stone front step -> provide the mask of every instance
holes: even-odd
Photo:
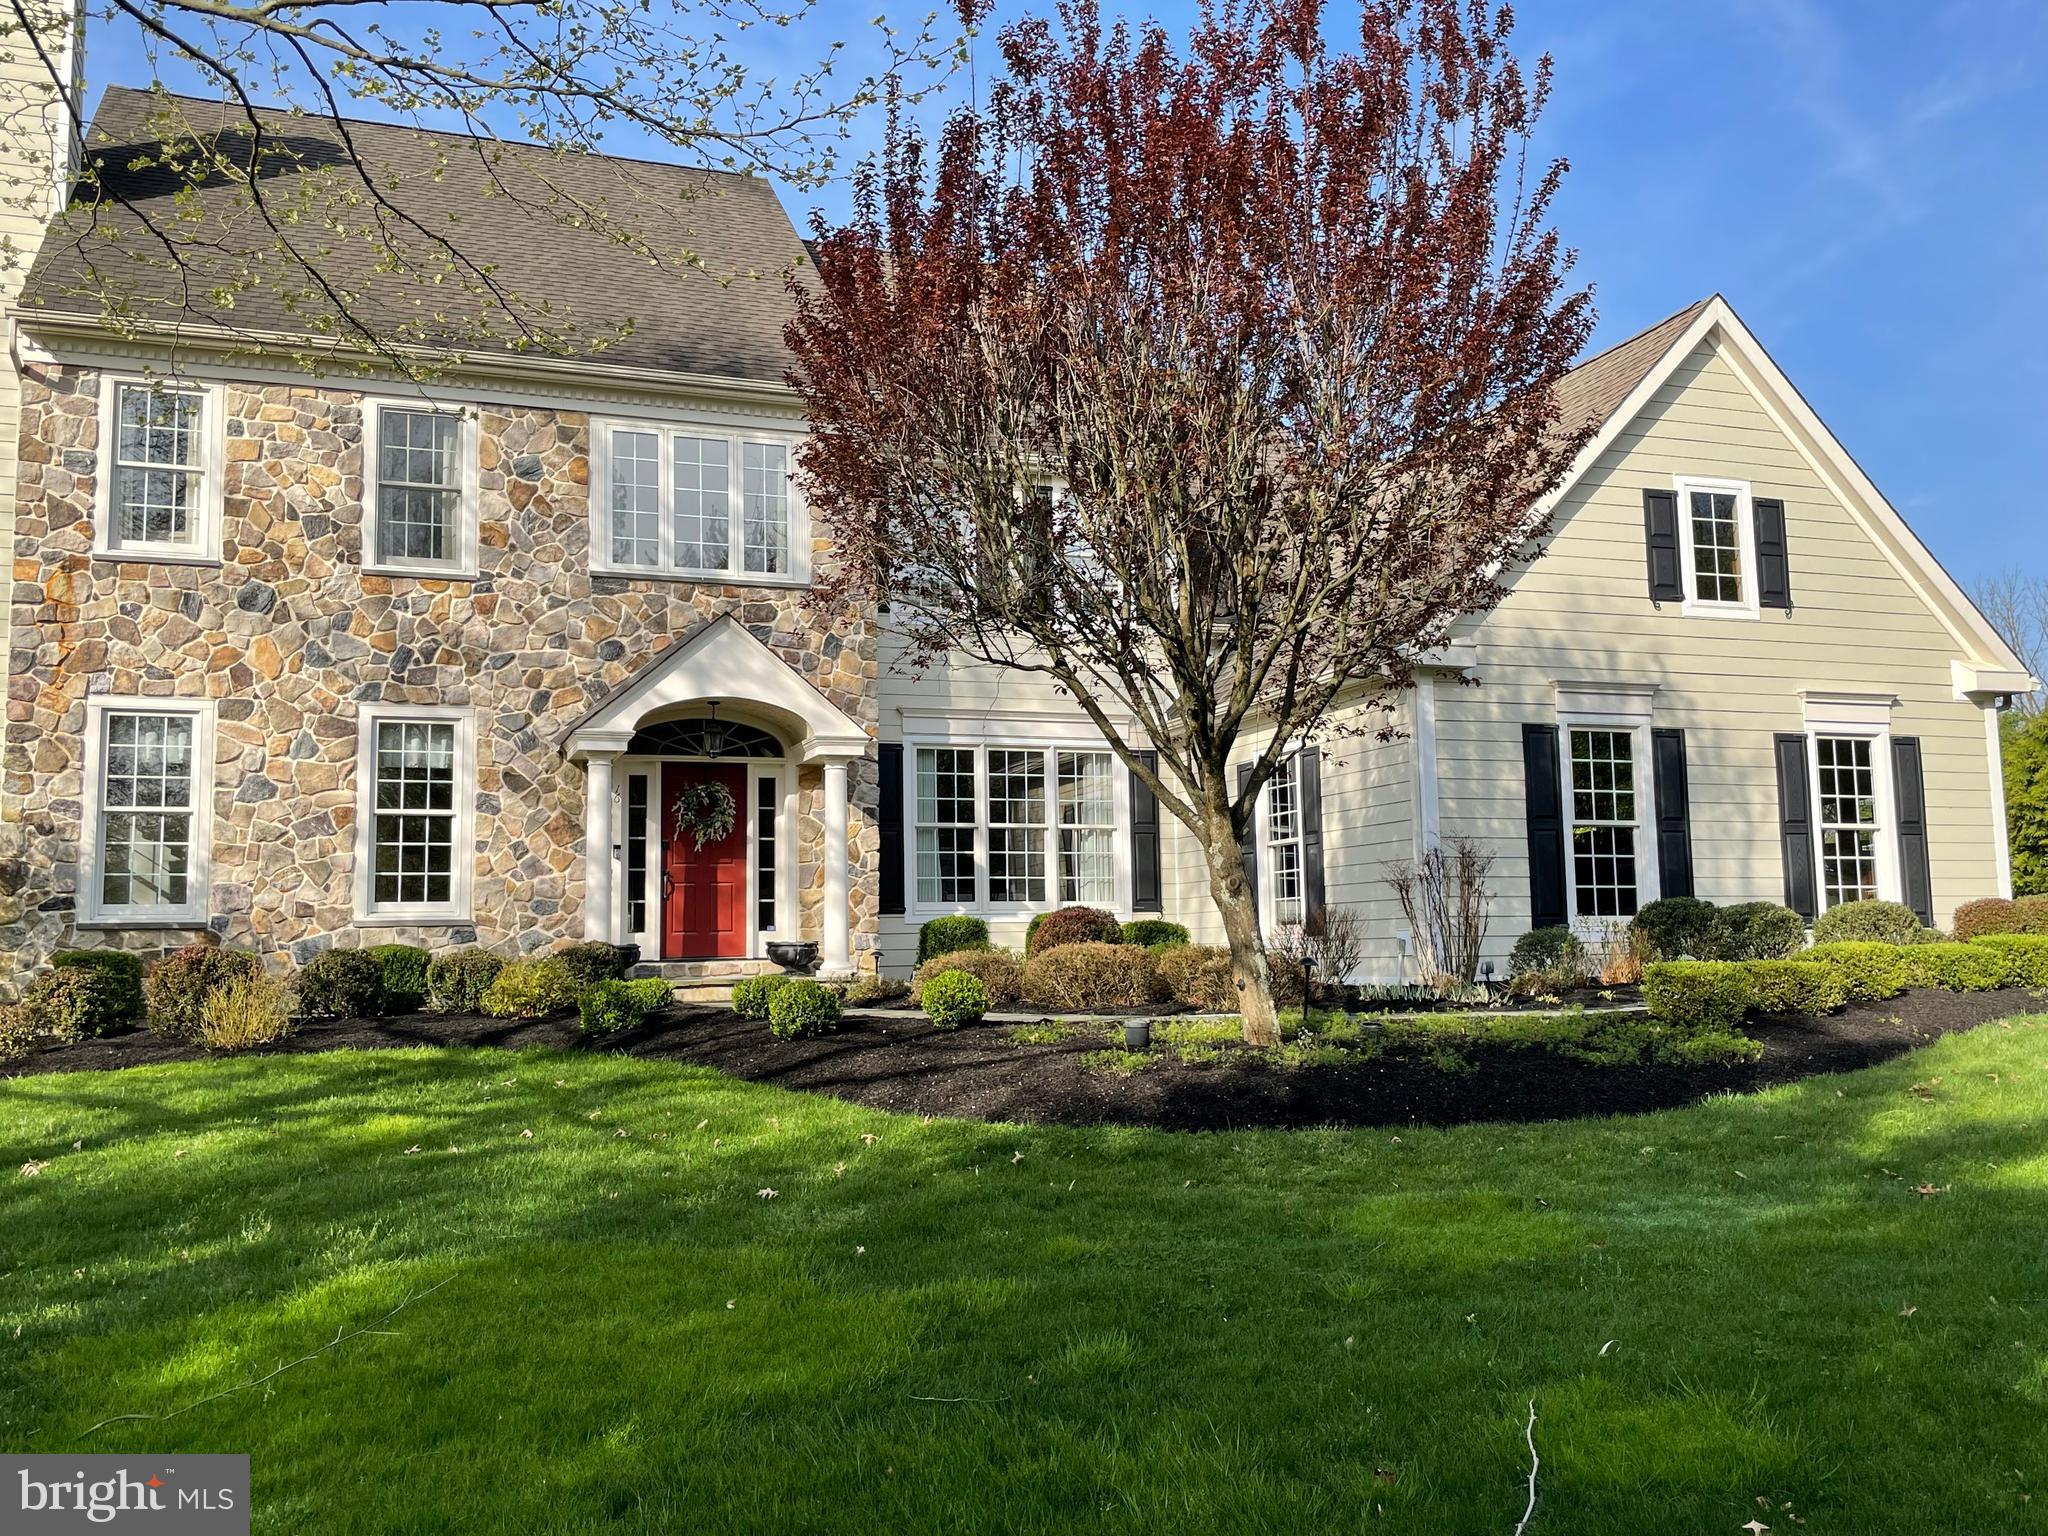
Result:
[[[670,981],[680,1002],[722,1002],[728,1000],[733,983],[751,976],[780,973],[782,968],[773,961],[763,958],[644,962],[635,966],[632,974],[636,977],[658,977]]]

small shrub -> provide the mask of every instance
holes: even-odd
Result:
[[[379,1016],[383,1009],[382,966],[370,951],[359,949],[329,949],[318,954],[299,972],[298,993],[301,1010],[312,1017],[354,1018]]]
[[[1753,1003],[1753,990],[1744,967],[1730,962],[1682,961],[1656,963],[1645,969],[1644,996],[1650,1017],[1688,1033],[1735,1032]]]
[[[206,996],[229,980],[256,975],[262,966],[256,954],[211,944],[194,944],[180,949],[156,963],[145,982],[148,1029],[169,1038],[186,1041],[198,1040],[201,1006]]]
[[[1994,946],[1952,942],[1919,944],[1911,947],[1905,957],[1912,984],[1962,992],[1988,991],[2006,984],[2012,975],[2012,962],[2002,950]]]
[[[256,972],[233,976],[212,989],[200,1004],[197,1037],[200,1043],[213,1050],[236,1051],[268,1045],[288,1035],[292,1027],[292,996],[283,981]]]
[[[1843,941],[1814,947],[1800,956],[1803,961],[1823,963],[1834,967],[1842,977],[1852,999],[1871,1001],[1893,998],[1904,991],[1912,979],[1905,951],[1899,946],[1884,943]]]
[[[1034,918],[1027,930],[1026,960],[1056,948],[1086,943],[1097,943],[1114,946],[1122,943],[1122,924],[1110,913],[1084,906],[1068,906]]]
[[[0,1004],[0,1065],[16,1060],[30,1053],[40,1032],[29,1012],[18,1004]]]
[[[1160,998],[1157,964],[1150,953],[1138,946],[1095,942],[1059,944],[1029,959],[1024,967],[1023,994],[1034,1005],[1083,1011],[1144,1007]]]
[[[938,956],[919,965],[913,976],[909,992],[912,1003],[921,1006],[923,1002],[923,988],[929,979],[943,973],[958,972],[975,977],[983,986],[989,1008],[1004,1008],[1016,1003],[1023,991],[1024,965],[1006,949],[959,950]]]
[[[1560,989],[1583,985],[1592,976],[1592,968],[1584,945],[1569,927],[1535,928],[1518,939],[1510,955],[1509,973],[1512,978],[1539,976]]]
[[[1714,910],[1707,938],[1711,959],[1743,961],[1782,959],[1797,953],[1805,944],[1806,934],[1804,920],[1790,908],[1771,902],[1748,902]]]
[[[1759,1060],[1764,1052],[1762,1042],[1730,1030],[1709,1030],[1696,1033],[1677,1035],[1658,1042],[1652,1052],[1652,1058],[1660,1064],[1686,1066],[1742,1064]]]
[[[1188,945],[1191,939],[1187,928],[1180,924],[1153,918],[1141,918],[1122,924],[1121,942],[1140,946],[1156,952],[1167,948]]]
[[[1105,1049],[1084,1053],[1079,1060],[1080,1067],[1091,1073],[1122,1078],[1134,1076],[1155,1066],[1161,1058],[1150,1052],[1119,1049]]]
[[[643,1020],[647,1011],[642,994],[634,990],[632,984],[616,978],[597,981],[583,988],[577,997],[580,1026],[587,1033],[610,1034],[637,1027]]]
[[[565,965],[580,987],[588,987],[602,981],[623,979],[629,966],[622,947],[603,941],[583,941],[568,945],[554,952],[551,957]]]
[[[670,982],[660,977],[650,977],[623,981],[623,985],[639,1000],[644,1011],[650,1014],[673,1005],[675,1000],[674,988]]]
[[[103,949],[71,949],[56,952],[51,958],[52,967],[59,969],[88,969],[99,973],[105,978],[104,1003],[110,1012],[112,1028],[140,1023],[145,1013],[144,971],[140,957],[124,951]]]
[[[2009,935],[2023,932],[2021,914],[2015,901],[2003,898],[1988,898],[1962,903],[1954,910],[1953,933],[1956,941],[1967,941],[1986,935]]]
[[[910,990],[910,984],[897,977],[875,974],[861,976],[848,985],[844,993],[844,1002],[849,1006],[876,1006],[905,997]]]
[[[1818,1015],[1832,1012],[1846,1005],[1850,987],[1839,969],[1828,964],[1795,959],[1762,959],[1746,962],[1745,967],[1753,993],[1753,1007],[1760,1013],[1782,1015]]]
[[[425,948],[394,943],[369,947],[367,951],[378,963],[380,969],[382,1001],[380,1012],[409,1012],[417,1010],[427,997],[432,956]]]
[[[1183,1007],[1205,1012],[1231,1012],[1239,1006],[1230,954],[1226,947],[1200,945],[1188,945],[1167,949],[1156,956],[1157,975],[1168,996]]]
[[[542,1018],[575,1007],[580,990],[574,974],[558,955],[515,959],[503,965],[482,998],[480,1011],[493,1018],[526,1019]]]
[[[121,982],[102,970],[72,967],[46,971],[27,988],[21,1005],[37,1029],[67,1043],[117,1030],[124,1022],[120,1011],[125,993]]]
[[[770,1032],[778,1038],[791,1038],[825,1033],[837,1028],[842,1020],[842,1006],[836,994],[818,982],[807,978],[795,978],[774,992],[769,1008]]]
[[[455,1013],[476,1013],[482,1010],[483,1000],[505,963],[501,957],[483,949],[470,947],[450,951],[434,958],[427,969],[427,990],[429,1003],[437,1011]]]
[[[948,1030],[981,1021],[990,1007],[988,994],[980,979],[963,971],[944,970],[928,979],[922,988],[922,1009],[935,1027]]]
[[[770,1016],[770,1007],[775,994],[796,979],[782,973],[770,973],[744,979],[734,984],[731,994],[731,1004],[736,1015],[742,1019],[756,1021],[767,1020]]]
[[[1691,897],[1671,897],[1653,901],[1641,907],[1631,922],[1631,931],[1641,936],[1650,952],[1649,960],[1707,959],[1714,958],[1710,951],[1710,936],[1717,911],[1709,901]]]
[[[2048,988],[2048,935],[2018,934],[1988,934],[1971,942],[2000,954],[2005,962],[2009,983],[2032,988]]]
[[[957,951],[985,949],[990,943],[988,925],[982,918],[966,915],[949,915],[932,919],[924,923],[919,930],[917,959],[919,964],[937,956]]]
[[[1814,925],[1815,944],[1842,942],[1874,942],[1904,945],[1921,942],[1923,926],[1910,908],[1895,902],[1868,900],[1841,903],[1822,913]]]

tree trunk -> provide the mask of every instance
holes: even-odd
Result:
[[[1243,1040],[1250,1046],[1277,1046],[1281,1039],[1266,955],[1259,932],[1257,893],[1246,879],[1241,853],[1226,803],[1209,805],[1203,842],[1213,900],[1224,925],[1239,1002]]]

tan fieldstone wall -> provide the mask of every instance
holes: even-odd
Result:
[[[828,621],[809,612],[803,592],[590,575],[587,415],[486,405],[480,409],[480,580],[392,578],[362,572],[363,395],[330,386],[228,385],[222,565],[209,567],[91,559],[100,377],[90,368],[31,366],[24,375],[6,738],[0,776],[0,961],[15,980],[72,941],[154,950],[191,941],[191,931],[73,931],[82,799],[84,700],[88,692],[217,700],[209,930],[231,942],[302,962],[320,948],[402,940],[439,947],[476,941],[510,953],[582,937],[583,772],[559,751],[566,729],[673,639],[726,610],[850,716],[874,728],[876,657],[871,627],[850,609]],[[472,925],[354,928],[352,877],[358,704],[374,701],[473,706],[476,716],[477,795]],[[851,777],[855,951],[871,952],[878,918],[875,766],[857,762]],[[802,773],[799,887],[805,934],[817,936],[821,841],[815,768]]]

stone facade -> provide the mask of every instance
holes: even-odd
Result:
[[[871,733],[876,725],[876,645],[869,622],[855,610],[818,615],[802,591],[591,575],[587,414],[484,404],[478,409],[480,579],[385,577],[362,571],[364,394],[348,388],[227,383],[222,558],[218,566],[128,562],[91,556],[101,383],[94,369],[32,365],[24,369],[7,723],[0,790],[0,953],[16,981],[73,939],[153,951],[192,940],[189,930],[74,932],[87,693],[216,700],[209,930],[227,941],[300,962],[324,946],[403,941],[438,947],[475,941],[510,954],[582,936],[584,771],[560,752],[566,731],[671,640],[728,611],[791,668]],[[473,925],[355,928],[352,894],[359,703],[469,705],[477,718]],[[851,765],[850,884],[855,955],[869,965],[877,923],[876,775],[872,761]],[[799,776],[798,890],[805,936],[817,936],[823,879],[820,771]]]

